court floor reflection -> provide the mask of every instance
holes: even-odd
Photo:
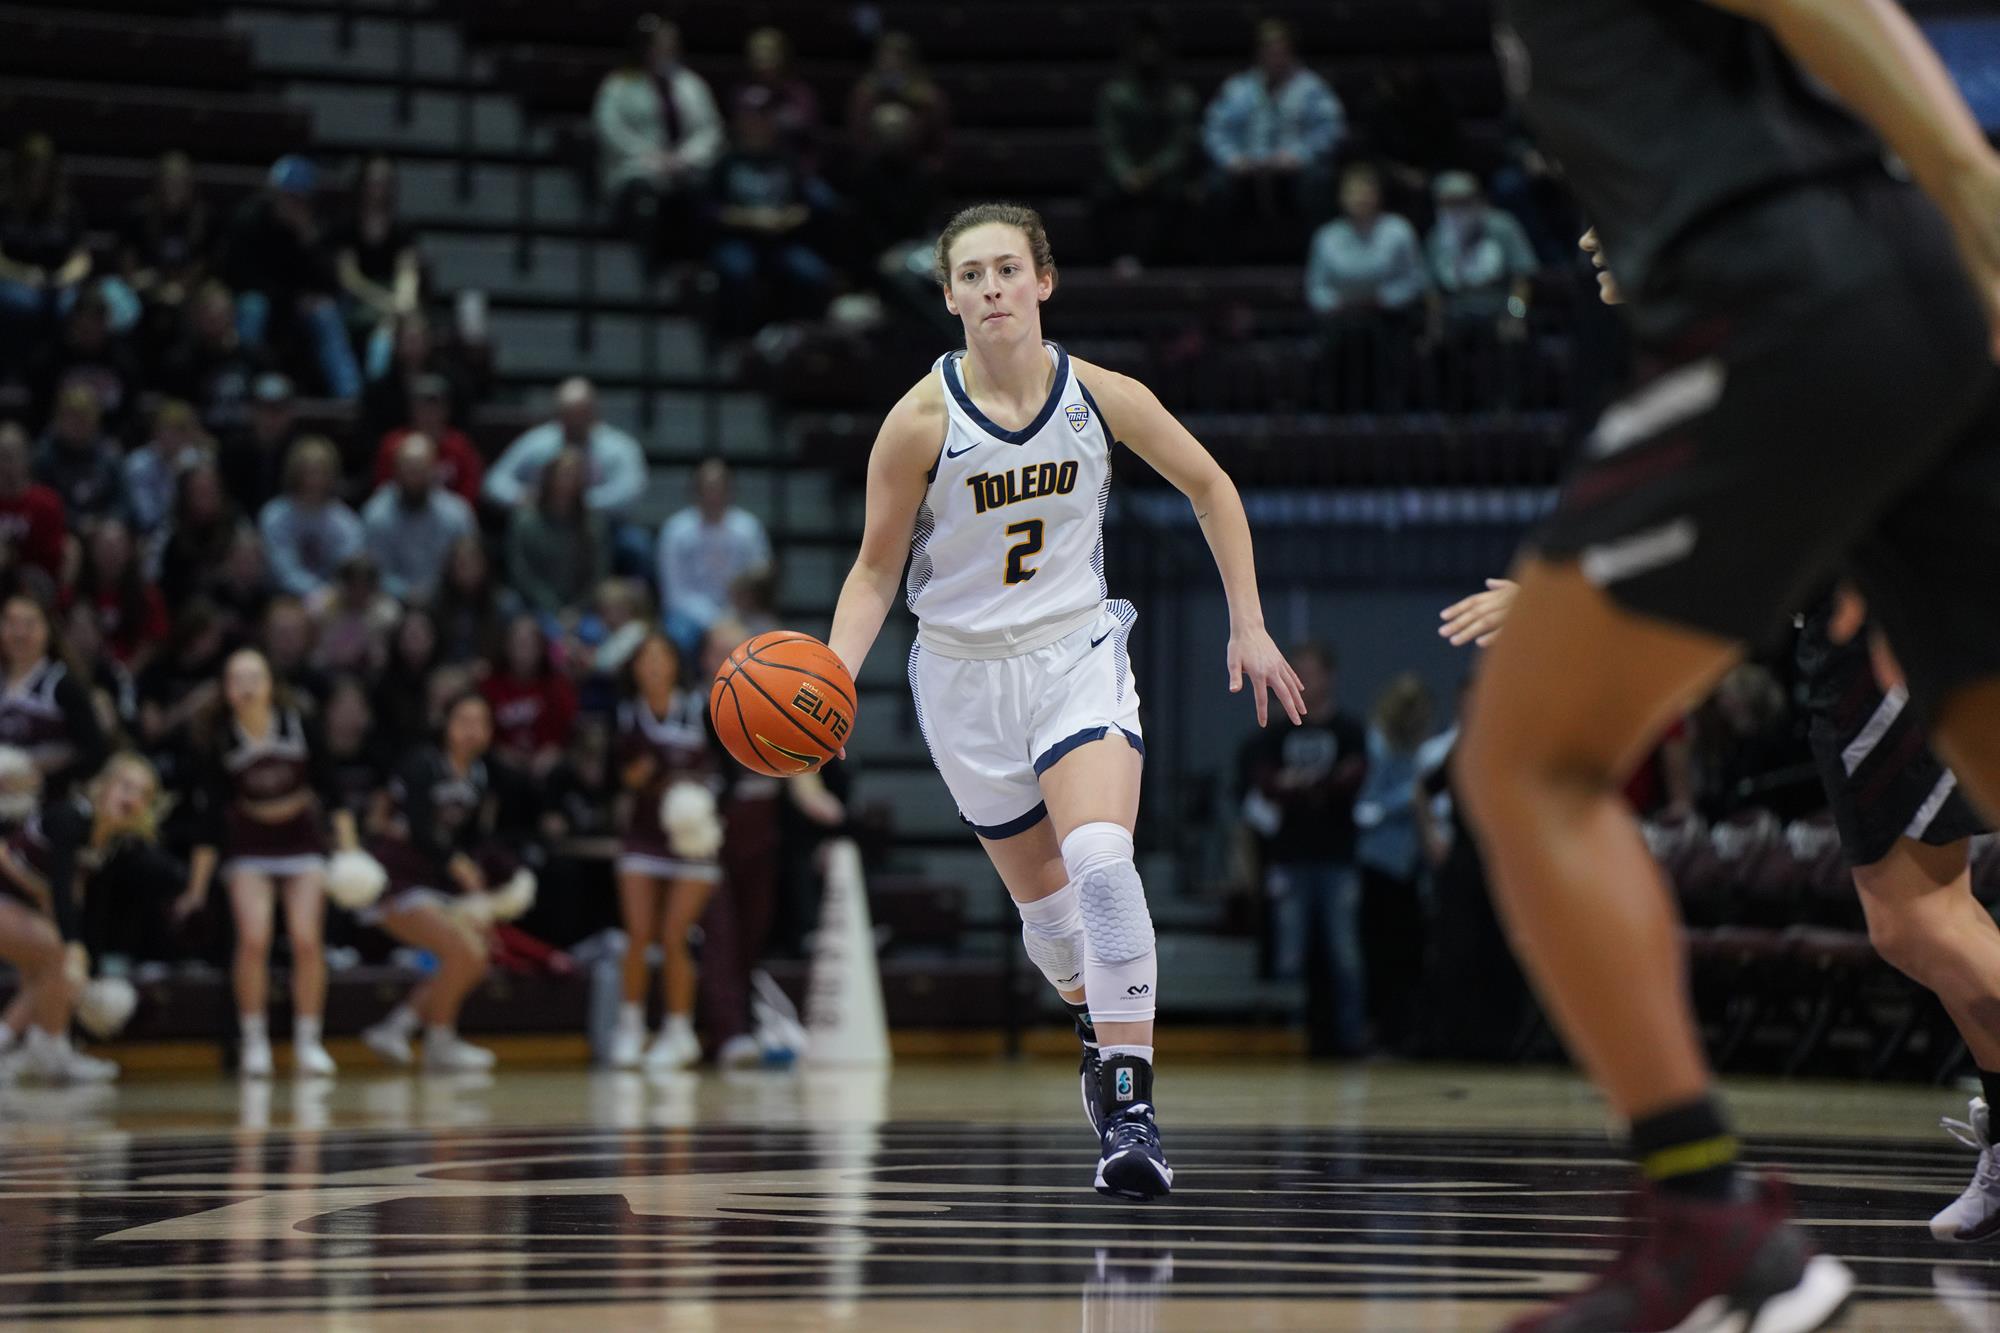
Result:
[[[15,1089],[0,1095],[0,1323],[62,1320],[67,1327],[301,1327],[559,1327],[1080,1329],[1087,1333],[1294,1328],[1405,1330],[1490,1329],[1519,1304],[1567,1288],[1619,1243],[1621,1167],[1594,1101],[1571,1079],[1551,1074],[1215,1065],[1178,1072],[1162,1115],[1177,1173],[1173,1196],[1146,1207],[1102,1199],[1088,1188],[1093,1147],[1056,1065],[907,1065],[890,1076],[767,1074],[648,1077],[545,1070],[451,1079],[392,1077],[242,1089],[213,1079],[140,1081],[90,1095]],[[1950,1093],[1792,1084],[1738,1089],[1754,1161],[1785,1171],[1819,1243],[1856,1263],[1866,1298],[1851,1327],[2000,1333],[2000,1251],[1943,1248],[1922,1221],[1965,1182],[1972,1157],[1930,1127]]]

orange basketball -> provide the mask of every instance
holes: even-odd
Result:
[[[816,770],[851,739],[857,699],[853,681],[837,654],[811,635],[789,631],[773,631],[754,637],[737,647],[719,669],[711,688],[709,707],[714,726],[728,751],[748,769],[771,776],[786,777]]]

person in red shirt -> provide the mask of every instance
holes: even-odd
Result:
[[[501,662],[480,687],[494,714],[494,753],[499,757],[538,778],[545,777],[561,760],[571,739],[579,704],[574,686],[556,666],[538,620],[530,614],[515,617],[508,625]]]
[[[29,442],[24,430],[15,422],[0,423],[0,542],[10,543],[21,562],[38,567],[59,585],[62,579],[67,533],[66,514],[60,498],[52,489],[31,481]]]
[[[478,507],[485,464],[469,437],[450,423],[450,384],[442,375],[419,376],[412,391],[410,424],[391,430],[384,435],[375,461],[374,487],[378,488],[394,480],[396,451],[411,434],[422,434],[436,445],[438,483]]]

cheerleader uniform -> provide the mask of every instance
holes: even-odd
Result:
[[[369,841],[369,849],[383,867],[388,881],[383,897],[362,916],[367,922],[379,922],[386,914],[427,904],[443,907],[461,891],[448,870],[449,862],[460,853],[477,858],[491,880],[499,867],[492,852],[497,794],[496,770],[487,758],[476,760],[464,775],[455,770],[439,746],[427,745],[409,755],[391,780],[388,791],[393,811],[389,829]]]
[[[717,882],[722,878],[717,857],[692,858],[676,854],[662,820],[662,802],[675,782],[693,780],[716,792],[720,787],[715,739],[710,729],[704,699],[693,691],[677,691],[665,717],[655,717],[642,697],[621,703],[618,715],[616,761],[620,774],[641,758],[653,759],[652,775],[633,795],[622,835],[617,870],[664,879]]]
[[[108,748],[86,685],[56,659],[45,659],[17,684],[0,690],[0,745],[13,745],[29,754],[43,774],[43,794],[52,803],[66,794],[73,782],[93,775],[108,756]]]
[[[324,749],[300,712],[290,709],[274,710],[269,734],[252,740],[232,718],[225,741],[207,754],[195,787],[195,800],[205,816],[202,843],[219,849],[223,877],[241,871],[282,878],[324,871],[329,848],[325,822],[331,773],[324,760]],[[295,798],[303,793],[311,797],[295,815],[276,821],[261,820],[250,813],[250,806]]]

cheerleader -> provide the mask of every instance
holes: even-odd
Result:
[[[18,994],[0,1015],[0,1081],[16,1077],[59,1083],[98,1083],[116,1078],[117,1065],[76,1052],[67,1035],[81,995],[88,962],[78,941],[81,903],[90,890],[90,881],[128,840],[151,840],[159,790],[157,774],[145,760],[129,752],[113,757],[85,791],[53,800],[0,847],[0,960],[14,966],[22,980]]]
[[[716,749],[700,693],[683,689],[678,651],[661,633],[652,630],[635,651],[626,671],[626,697],[618,712],[618,761],[626,798],[621,849],[616,868],[621,914],[628,941],[622,969],[622,1004],[611,1056],[614,1066],[627,1069],[641,1064],[649,945],[657,940],[663,955],[664,1023],[642,1059],[649,1069],[682,1069],[699,1061],[702,1051],[691,1024],[698,978],[688,939],[720,880],[721,823],[715,809]]]
[[[456,1029],[462,1003],[487,972],[489,948],[485,927],[503,913],[497,905],[503,894],[516,894],[525,872],[500,893],[490,893],[487,868],[504,859],[493,854],[499,771],[487,758],[495,734],[490,704],[475,691],[464,691],[445,705],[441,737],[406,756],[393,778],[369,846],[387,874],[387,893],[363,917],[401,943],[435,956],[438,969],[381,1022],[362,1033],[367,1045],[386,1060],[403,1065],[413,1062],[411,1040],[421,1028],[424,1034],[423,1063],[430,1070],[473,1073],[493,1067],[495,1055],[461,1040]]]
[[[66,795],[75,779],[96,772],[108,757],[108,747],[92,701],[89,683],[68,665],[48,607],[31,595],[18,591],[0,604],[0,704],[0,744],[26,751],[41,776],[44,798],[52,802]]]
[[[354,817],[327,796],[331,780],[323,745],[306,709],[275,684],[267,659],[253,648],[232,653],[224,665],[221,701],[200,730],[194,794],[200,824],[186,891],[174,909],[183,919],[203,908],[218,868],[228,892],[236,931],[232,978],[241,1038],[238,1072],[251,1079],[271,1076],[273,1064],[266,1014],[275,902],[281,897],[292,956],[295,1073],[331,1077],[337,1069],[322,1043],[326,972],[323,942],[328,812],[338,850],[351,850],[358,842]]]

